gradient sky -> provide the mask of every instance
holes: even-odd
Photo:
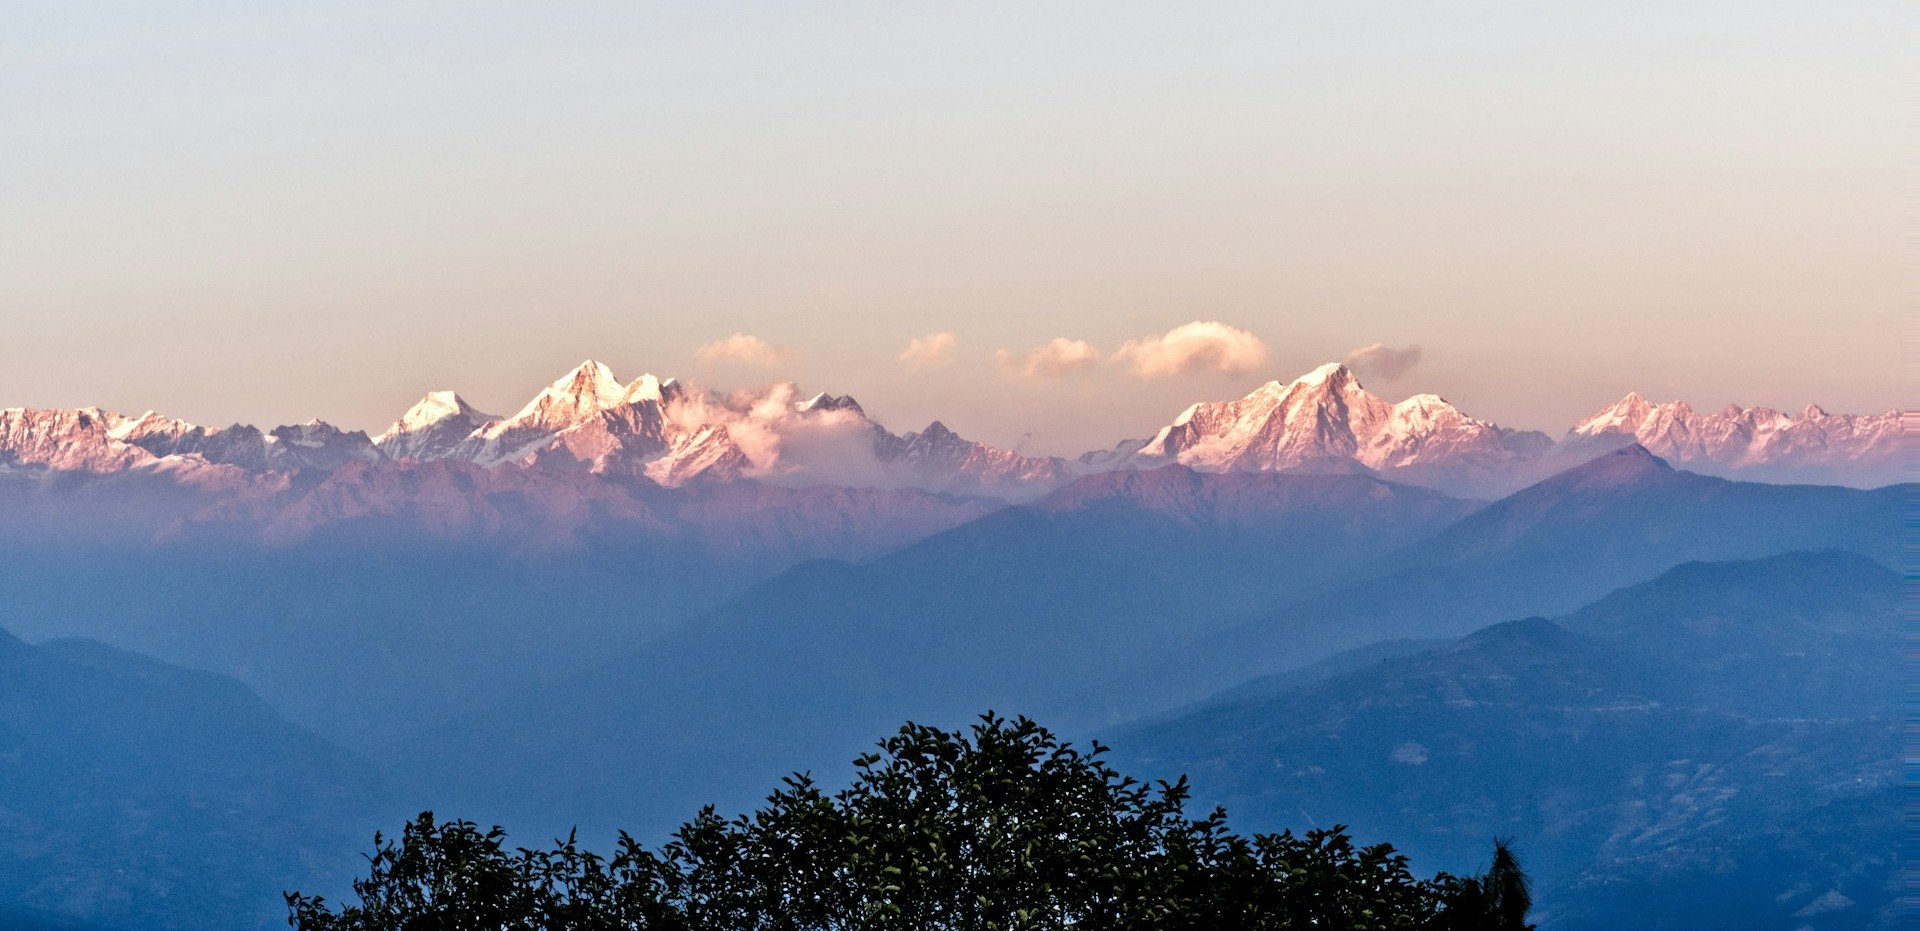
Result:
[[[0,5],[0,405],[154,408],[198,422],[326,420],[377,431],[427,389],[453,387],[482,408],[506,414],[581,358],[732,388],[780,378],[859,397],[882,422],[906,430],[937,416],[967,436],[1068,453],[1148,433],[1193,400],[1227,398],[1376,342],[1423,347],[1423,362],[1378,393],[1438,392],[1479,417],[1555,432],[1632,388],[1659,399],[1866,411],[1908,403],[1904,196],[1904,3],[1597,3],[919,4],[200,2]],[[1269,349],[1258,370],[1141,379],[1110,362],[1055,378],[1025,376],[994,361],[1059,337],[1088,341],[1099,353],[1193,320],[1219,320],[1256,333]],[[702,358],[698,348],[739,331],[781,348],[760,366]],[[949,364],[913,366],[897,359],[911,337],[954,333]]]

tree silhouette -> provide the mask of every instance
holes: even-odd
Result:
[[[1535,927],[1526,921],[1532,903],[1531,884],[1513,852],[1511,839],[1495,838],[1493,861],[1487,872],[1478,877],[1440,877],[1435,881],[1443,887],[1442,897],[1447,903],[1441,924],[1450,931],[1531,931]]]
[[[838,931],[842,929],[1140,929],[1144,931],[1319,928],[1376,929],[1523,928],[1529,901],[1526,879],[1505,842],[1496,843],[1494,866],[1484,877],[1417,879],[1390,846],[1355,847],[1344,828],[1243,837],[1228,830],[1224,810],[1189,819],[1187,781],[1142,783],[1107,767],[1098,743],[1084,753],[1025,717],[1010,721],[988,714],[965,733],[909,724],[860,759],[852,785],[829,796],[803,774],[788,777],[757,811],[728,820],[706,807],[656,851],[623,834],[609,858],[581,849],[572,836],[545,850],[506,849],[503,831],[421,814],[394,840],[377,834],[368,875],[353,885],[360,903],[337,908],[320,898],[288,893],[290,925],[303,931],[362,931],[674,929],[688,931]]]

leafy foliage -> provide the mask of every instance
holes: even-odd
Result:
[[[611,858],[580,849],[572,835],[547,850],[506,849],[503,831],[421,814],[396,841],[377,835],[368,877],[354,884],[360,904],[335,909],[321,898],[289,893],[290,925],[302,931],[436,931],[442,929],[821,931],[844,929],[1292,929],[1525,928],[1526,882],[1506,845],[1497,845],[1493,871],[1483,877],[1416,879],[1389,845],[1356,848],[1342,829],[1243,837],[1228,830],[1221,809],[1197,819],[1186,817],[1187,782],[1143,784],[1108,767],[1100,744],[1083,753],[1025,717],[1009,721],[989,714],[965,733],[909,724],[858,761],[853,785],[829,796],[804,775],[791,776],[760,810],[726,821],[708,807],[656,852],[623,834]]]

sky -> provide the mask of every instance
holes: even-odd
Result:
[[[1149,434],[1193,401],[1229,398],[1361,350],[1363,380],[1388,400],[1433,391],[1483,419],[1555,433],[1633,389],[1653,398],[1867,412],[1911,403],[1903,203],[1903,3],[606,3],[175,2],[0,5],[0,406],[150,408],[200,423],[328,421],[378,431],[427,390],[453,388],[482,409],[507,414],[583,358],[727,390],[781,380],[854,397],[901,432],[938,418],[965,435],[1035,452],[1071,453]]]

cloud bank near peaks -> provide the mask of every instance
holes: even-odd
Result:
[[[756,368],[771,368],[791,358],[795,354],[789,349],[772,345],[757,336],[737,332],[731,336],[699,347],[696,351],[697,358],[703,363],[712,364],[723,362],[730,362]]]
[[[1419,364],[1423,356],[1422,349],[1416,345],[1400,348],[1396,348],[1378,342],[1350,351],[1343,360],[1346,365],[1364,379],[1373,379],[1383,382],[1392,382],[1406,374]]]
[[[1217,321],[1193,321],[1160,334],[1125,341],[1106,361],[1124,368],[1137,378],[1148,379],[1203,373],[1242,374],[1264,366],[1269,355],[1265,343],[1249,331]],[[1021,354],[1002,350],[997,355],[1003,370],[1031,377],[1060,377],[1087,371],[1102,363],[1101,353],[1087,341],[1061,337]]]
[[[692,386],[666,412],[667,417],[687,431],[707,426],[722,426],[730,439],[752,463],[748,476],[793,485],[826,483],[879,487],[904,487],[912,477],[887,468],[875,455],[873,425],[861,414],[848,410],[817,410],[803,413],[796,407],[801,396],[794,382],[783,382],[721,394]]]

